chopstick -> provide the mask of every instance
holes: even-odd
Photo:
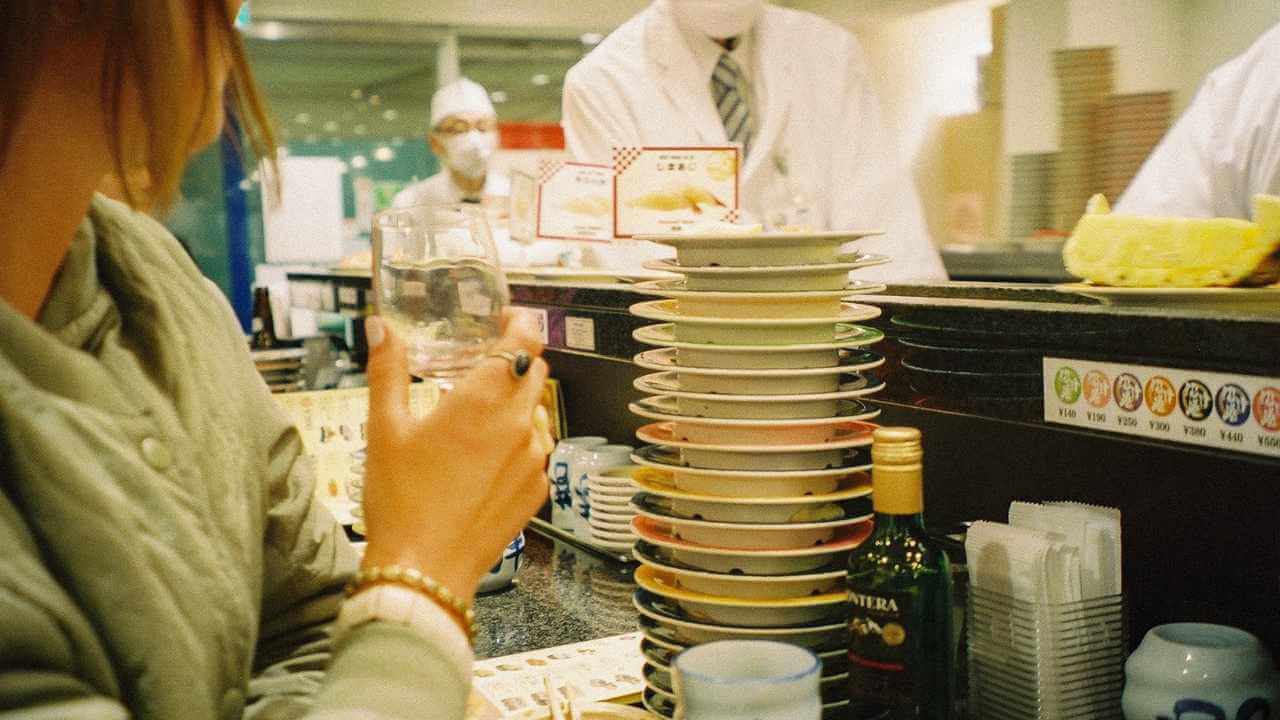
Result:
[[[563,713],[558,693],[554,690],[551,679],[549,675],[543,674],[544,686],[551,715],[551,720],[566,720]]]
[[[570,716],[570,720],[583,720],[581,711],[576,701],[578,694],[576,690],[573,686],[569,685],[566,689],[568,697],[568,704]]]

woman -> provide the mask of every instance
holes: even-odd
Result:
[[[239,3],[225,0],[5,0],[0,5],[0,544],[0,718],[460,718],[464,710],[471,660],[463,612],[481,575],[546,497],[544,437],[531,420],[547,370],[531,328],[521,317],[510,320],[497,350],[536,358],[523,375],[503,358],[483,361],[423,420],[409,416],[404,348],[377,318],[369,321],[371,401],[365,507],[369,536],[364,568],[401,566],[431,577],[444,591],[405,581],[363,583],[338,612],[343,586],[354,577],[355,555],[331,517],[313,499],[313,483],[299,460],[300,438],[276,409],[247,356],[243,337],[227,305],[164,229],[141,213],[93,194],[107,174],[123,179],[123,192],[134,208],[160,204],[173,194],[185,159],[220,133],[223,95],[234,99],[241,123],[263,157],[271,157],[271,139],[231,20]]]

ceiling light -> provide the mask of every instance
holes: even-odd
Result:
[[[389,147],[384,145],[377,147],[373,153],[374,159],[381,162],[388,162],[394,160],[396,155],[395,151]]]
[[[352,158],[350,163],[352,168],[359,169],[365,169],[368,165],[368,161],[366,157],[362,155],[357,155]]]
[[[326,132],[335,133],[339,131],[340,127],[338,122],[330,120],[324,123],[323,128]]]
[[[398,119],[399,115],[398,111],[392,109],[388,109],[383,112],[382,116],[385,120],[390,121],[394,121]]]
[[[544,86],[549,84],[550,80],[547,74],[539,73],[531,76],[531,83],[536,86]]]
[[[367,126],[363,124],[356,124],[353,129],[354,134],[359,135],[363,135],[367,134],[368,130]]]
[[[353,100],[360,100],[363,96],[363,92],[361,88],[356,88],[352,90],[350,95]]]
[[[604,35],[600,33],[588,32],[589,33],[584,33],[579,37],[582,44],[591,46],[599,44],[604,39]]]
[[[304,112],[295,115],[294,122],[301,125],[307,125],[311,123],[312,119],[311,114]]]
[[[504,103],[508,101],[508,94],[504,91],[498,90],[490,93],[490,98],[493,103]]]

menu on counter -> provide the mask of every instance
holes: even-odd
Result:
[[[353,512],[358,506],[350,491],[352,481],[358,481],[363,477],[368,409],[368,388],[345,389],[279,394],[273,397],[299,430],[303,444],[303,461],[311,465],[316,482],[316,495],[342,525],[353,525],[356,519]],[[437,386],[432,383],[415,383],[411,385],[410,401],[414,416],[420,416],[436,404]]]
[[[536,711],[548,708],[544,677],[549,677],[554,688],[562,693],[571,686],[580,700],[587,702],[605,702],[638,696],[643,690],[642,668],[644,660],[640,650],[640,633],[634,632],[563,646],[477,661],[473,665],[472,692],[465,720],[499,720],[541,716]]]
[[[612,184],[612,170],[609,166],[563,161],[544,161],[541,165],[537,181],[536,224],[536,238],[543,239],[607,242],[613,239],[612,215],[613,211]]]
[[[1208,372],[1044,357],[1043,362],[1045,421],[1054,423],[1280,458],[1280,378]]]
[[[356,520],[354,512],[360,504],[351,494],[351,483],[363,479],[368,407],[368,388],[345,389],[279,394],[272,396],[301,433],[304,453],[301,461],[309,464],[316,479],[316,495],[342,525],[353,525]],[[558,380],[547,379],[541,404],[545,406],[552,423],[551,431],[557,441],[564,436],[566,422],[561,388]],[[414,416],[420,417],[436,404],[438,396],[437,386],[429,381],[410,385],[410,406]]]
[[[736,221],[739,216],[739,173],[741,149],[736,145],[722,146],[658,147],[613,147],[613,234],[620,239],[642,234],[676,233],[695,223]]]

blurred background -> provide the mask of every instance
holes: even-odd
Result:
[[[874,70],[886,117],[922,197],[931,237],[942,249],[953,279],[1048,281],[1063,279],[1059,246],[1091,193],[1104,190],[1114,201],[1210,70],[1246,48],[1280,18],[1280,4],[1266,0],[775,0],[775,4],[811,11],[846,27],[858,37]],[[405,185],[436,173],[439,164],[425,143],[430,96],[440,84],[463,74],[488,88],[500,118],[499,168],[524,165],[561,150],[560,97],[565,72],[608,33],[648,4],[645,0],[570,3],[562,0],[363,0],[249,0],[239,19],[251,60],[287,147],[290,190],[312,200],[299,217],[277,222],[263,216],[257,173],[242,173],[228,147],[212,147],[192,164],[166,222],[189,246],[205,273],[234,297],[251,284],[261,263],[328,262],[366,248],[369,219]]]

